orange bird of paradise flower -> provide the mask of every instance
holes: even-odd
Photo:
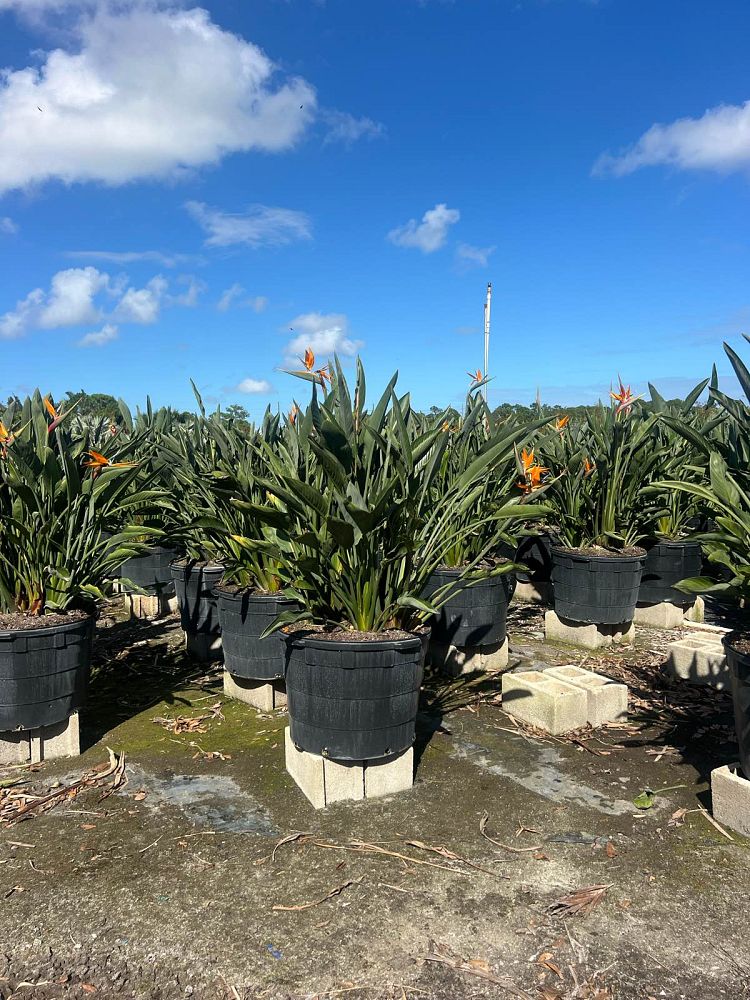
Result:
[[[300,411],[299,405],[294,404],[289,412],[288,417],[289,422],[293,425],[295,424],[297,416]]]
[[[555,419],[555,428],[557,432],[561,433],[569,423],[569,415],[564,415]]]
[[[52,421],[48,426],[48,434],[51,434],[58,426],[65,415],[61,411],[57,411],[51,402],[49,397],[45,397],[43,402],[48,414],[52,417]]]
[[[13,434],[9,432],[2,421],[0,421],[0,454],[4,459],[7,455],[7,447],[12,444],[15,439]]]
[[[528,493],[541,484],[543,475],[550,470],[536,463],[533,449],[529,450],[523,449],[520,456],[520,459],[523,471],[523,478],[519,481],[518,486],[524,493]]]
[[[478,383],[483,380],[484,376],[481,370],[478,369],[474,372],[467,372],[473,383]]]
[[[86,452],[90,457],[89,461],[84,462],[84,467],[92,468],[94,478],[105,468],[118,468],[133,467],[138,463],[128,462],[113,462],[94,450],[90,450]]]
[[[588,476],[588,475],[592,474],[595,469],[595,465],[591,463],[588,457],[584,461],[584,476]]]
[[[627,412],[632,406],[637,399],[641,398],[641,396],[633,396],[630,386],[624,386],[619,375],[618,377],[619,387],[619,393],[612,390],[610,392],[611,399],[619,404],[616,409],[616,414],[623,412]]]
[[[534,449],[528,450],[524,448],[521,452],[520,459],[524,473],[527,473],[535,464]]]
[[[313,373],[317,378],[321,386],[325,387],[326,381],[332,384],[332,377],[328,370],[328,366],[326,365],[318,369],[314,370],[315,360],[315,354],[309,346],[305,351],[304,356],[300,359],[306,370]]]
[[[312,371],[315,363],[315,356],[311,348],[307,347],[305,351],[304,357],[300,359],[305,367],[308,371]]]

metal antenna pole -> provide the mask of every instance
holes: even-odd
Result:
[[[484,377],[487,379],[489,363],[489,347],[490,329],[491,307],[492,287],[491,283],[488,283],[484,308]],[[485,403],[487,400],[487,386],[485,383],[484,390]]]

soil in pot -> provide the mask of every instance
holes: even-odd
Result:
[[[685,605],[691,602],[691,596],[674,589],[674,585],[683,579],[702,575],[702,555],[700,543],[685,541],[657,541],[648,546],[639,592],[639,603],[653,604],[662,603]]]
[[[284,677],[284,648],[278,632],[261,639],[262,634],[282,612],[295,608],[297,603],[277,593],[243,590],[230,586],[220,585],[217,589],[219,626],[221,630],[225,670],[235,676],[250,679],[273,681]]]
[[[478,648],[500,644],[506,639],[506,621],[508,604],[515,588],[514,574],[505,574],[472,584],[460,583],[458,589],[443,606],[433,621],[432,630],[433,641],[443,646],[452,645],[460,648],[471,647]],[[432,574],[426,593],[427,599],[439,588],[460,578],[464,570],[460,569],[441,568]]]
[[[731,682],[734,708],[735,726],[739,747],[740,764],[744,777],[750,779],[750,631],[733,632],[723,638]]]
[[[336,760],[361,761],[399,755],[414,743],[415,723],[423,674],[424,649],[422,635],[414,633],[380,633],[330,632],[309,629],[284,633],[287,698],[292,741],[301,749]]]
[[[88,686],[94,625],[94,617],[73,611],[69,615],[21,616],[1,616],[0,621],[0,732],[21,729],[33,729],[62,722],[83,704]]]
[[[603,624],[619,624],[632,621],[635,613],[646,550],[636,547],[620,550],[603,549],[597,546],[588,548],[569,548],[556,546],[552,548],[553,564],[552,580],[554,591],[554,609],[559,617],[573,622]]]
[[[224,568],[221,564],[208,562],[204,563],[182,560],[172,563],[170,568],[175,587],[180,613],[181,625],[184,631],[195,634],[209,634],[218,635],[220,631],[216,593],[215,589],[223,576]]]

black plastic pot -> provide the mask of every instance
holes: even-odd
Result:
[[[184,631],[195,634],[208,634],[219,635],[220,629],[215,589],[223,575],[224,569],[221,564],[212,564],[204,565],[191,562],[173,562],[170,567],[180,610],[181,625]]]
[[[0,732],[21,729],[33,729],[58,723],[66,719],[83,704],[88,686],[94,625],[93,617],[58,625],[27,630],[0,630]]]
[[[516,576],[518,580],[524,582],[547,583],[551,580],[552,566],[552,548],[555,543],[549,533],[545,532],[539,535],[524,537],[520,540],[512,561],[522,563],[528,567],[528,571],[517,571]]]
[[[700,543],[685,541],[661,541],[653,544],[647,551],[639,592],[638,602],[647,604],[666,603],[684,605],[690,603],[691,599],[689,595],[674,589],[674,585],[682,579],[702,575],[702,555]]]
[[[441,645],[451,645],[459,647],[485,647],[503,643],[506,637],[506,621],[508,604],[515,588],[515,580],[511,573],[478,582],[470,586],[464,583],[460,584],[458,589],[443,606],[433,622],[432,633],[433,641]],[[428,597],[439,588],[460,578],[463,570],[443,568],[432,574],[427,590]]]
[[[174,550],[163,547],[154,547],[144,555],[128,559],[122,564],[119,575],[128,580],[138,587],[150,594],[158,595],[174,593],[174,583],[171,571],[171,564],[175,558]],[[123,587],[124,592],[128,592],[128,587]]]
[[[314,633],[297,633],[285,636],[286,685],[292,742],[301,749],[337,760],[359,761],[387,757],[401,753],[413,744],[419,695],[423,674],[423,644],[421,636],[398,640],[335,641],[317,638]]]
[[[221,630],[225,669],[232,675],[244,678],[270,681],[283,678],[285,669],[283,645],[277,633],[261,639],[263,632],[281,612],[295,607],[297,603],[277,594],[257,594],[246,591],[227,591],[218,589],[218,616]]]
[[[750,778],[750,654],[740,652],[733,644],[739,636],[735,633],[729,633],[723,640],[730,675],[733,698],[736,734],[738,740],[740,765],[745,778]]]
[[[632,621],[639,596],[639,590],[645,555],[620,556],[603,556],[583,554],[563,547],[552,547],[553,565],[552,580],[554,591],[554,609],[558,616],[573,622],[604,624],[618,624]]]

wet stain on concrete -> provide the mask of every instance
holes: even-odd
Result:
[[[234,779],[226,776],[199,774],[154,774],[134,765],[126,768],[130,779],[129,790],[136,784],[148,791],[144,804],[154,813],[166,804],[178,808],[192,825],[223,832],[259,834],[269,836],[277,836],[278,832],[266,810],[250,795],[242,790]]]
[[[523,760],[517,763],[508,757],[502,758],[484,746],[459,739],[454,739],[450,754],[458,759],[464,759],[486,772],[507,778],[526,789],[555,802],[563,801],[589,808],[608,815],[621,815],[632,814],[636,811],[632,803],[625,800],[612,798],[564,773],[561,767],[561,756],[554,748],[525,745]]]

